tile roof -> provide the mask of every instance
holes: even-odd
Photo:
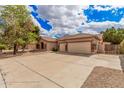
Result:
[[[41,39],[51,42],[56,42],[58,40],[64,40],[71,39],[84,38],[92,38],[92,37],[100,40],[101,38],[100,34],[98,35],[89,34],[81,33],[83,34],[70,35],[66,35],[58,39],[56,39],[44,36],[41,36]]]
[[[45,36],[41,37],[41,39],[52,42],[56,42],[57,40],[53,38],[47,37],[43,37]]]
[[[63,37],[58,39],[59,40],[74,39],[77,38],[84,38],[93,37],[97,39],[100,39],[99,35],[95,35],[82,33],[82,34],[71,35],[67,35]]]

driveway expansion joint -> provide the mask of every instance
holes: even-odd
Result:
[[[0,69],[0,73],[4,83],[5,88],[7,88],[7,84],[5,79],[4,76],[4,72],[3,74],[2,69]]]
[[[34,70],[22,63],[16,60],[15,61],[15,62],[26,68],[36,74],[48,80],[53,83],[62,88],[65,88],[63,86],[54,81],[50,79],[44,75]]]

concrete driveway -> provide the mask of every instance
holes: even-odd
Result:
[[[14,87],[27,88],[25,87],[34,88],[64,88],[62,87],[71,88],[80,88],[83,84],[84,82],[95,66],[102,66],[111,68],[120,69],[121,71],[120,61],[119,56],[113,55],[104,55],[100,54],[87,57],[85,56],[68,55],[64,54],[60,54],[45,52],[44,52],[37,55],[27,56],[21,56],[10,58],[4,59],[0,59],[0,87]]]

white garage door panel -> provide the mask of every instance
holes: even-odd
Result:
[[[56,44],[54,43],[47,43],[47,51],[51,51],[52,49],[56,47]]]
[[[65,43],[61,43],[63,44],[60,44],[59,49],[60,51],[64,52],[65,50]]]
[[[75,43],[68,43],[68,52],[79,53],[91,53],[91,43],[89,42],[77,42]]]

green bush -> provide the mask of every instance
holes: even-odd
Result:
[[[123,54],[124,54],[124,39],[120,44],[120,53]]]
[[[2,44],[0,44],[0,50],[6,49],[6,45]]]
[[[58,50],[57,46],[56,48],[55,46],[52,50],[52,51],[57,52]]]

